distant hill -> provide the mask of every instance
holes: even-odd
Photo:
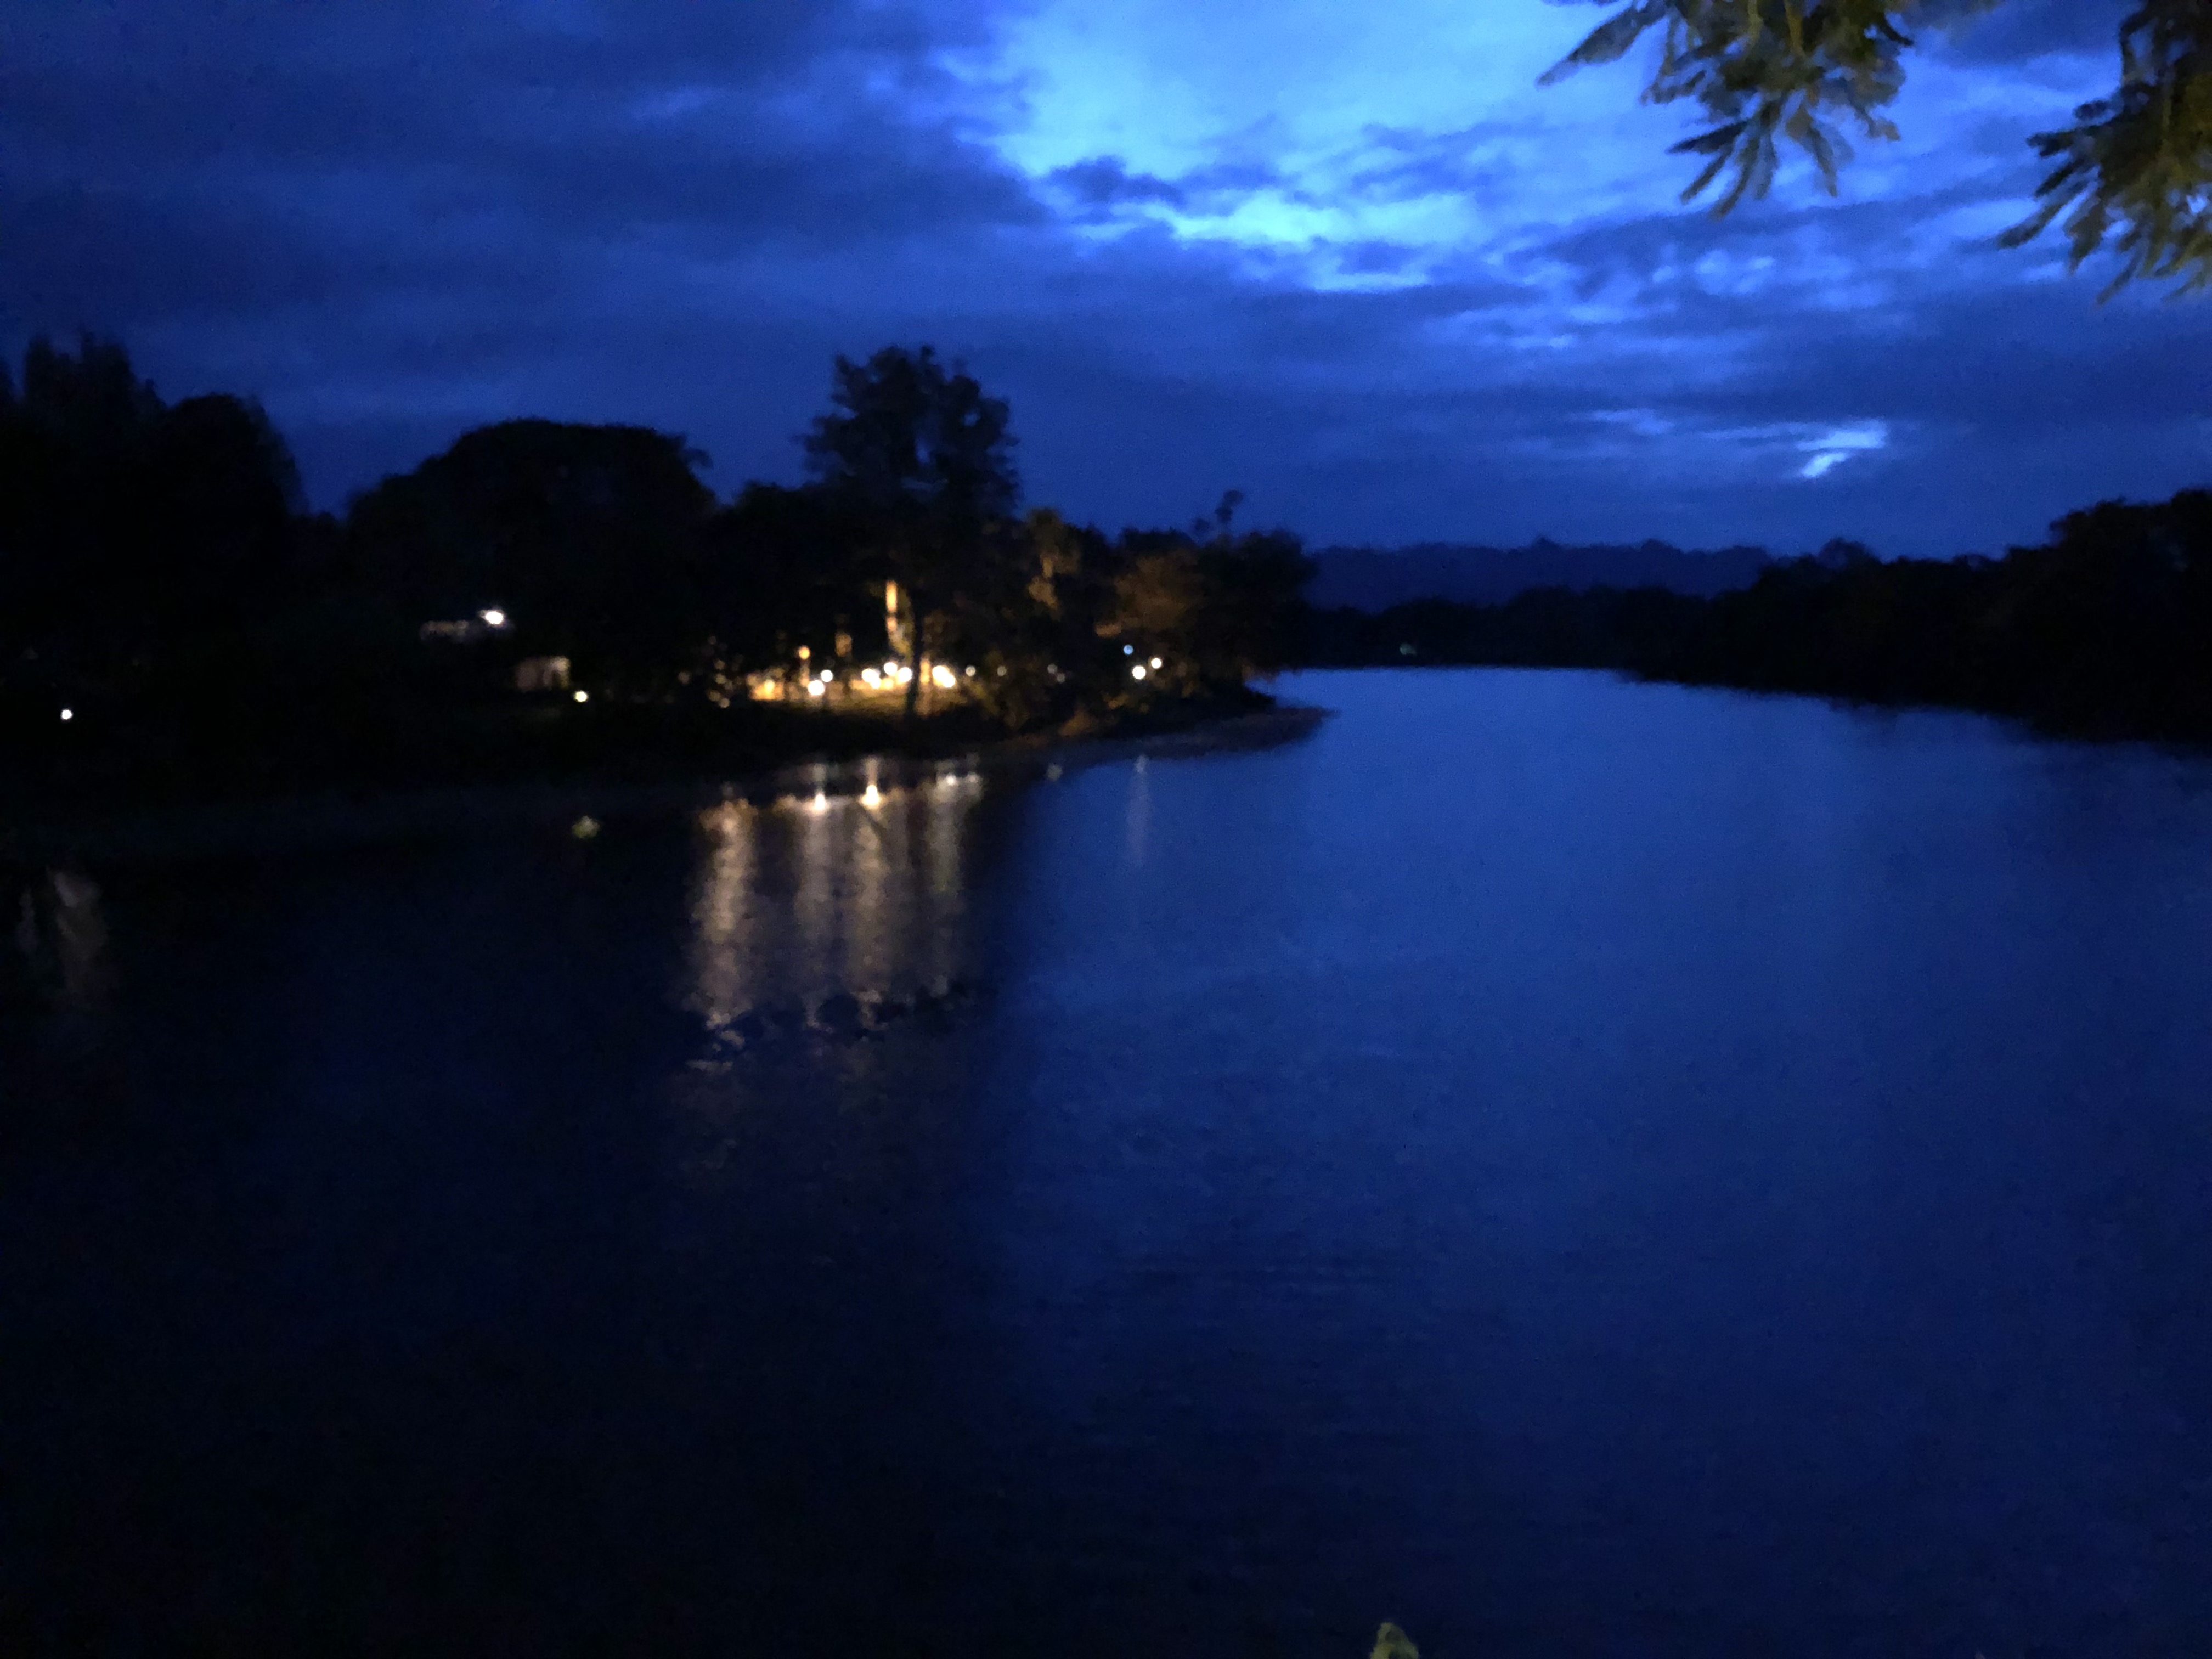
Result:
[[[1566,546],[1542,538],[1525,548],[1510,549],[1431,543],[1395,549],[1332,547],[1312,554],[1318,568],[1306,592],[1310,603],[1322,609],[1346,606],[1372,612],[1416,599],[1439,598],[1469,603],[1498,604],[1531,588],[1656,587],[1703,597],[1749,586],[1771,561],[1765,549],[1737,545],[1714,551],[1689,551],[1652,539],[1636,545]]]

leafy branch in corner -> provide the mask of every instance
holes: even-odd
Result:
[[[1708,158],[1680,199],[1695,200],[1733,167],[1733,176],[1712,210],[1717,217],[1770,189],[1784,138],[1809,154],[1832,195],[1851,149],[1838,123],[1850,119],[1864,137],[1894,141],[1900,134],[1883,112],[1904,87],[1903,52],[1916,43],[1901,25],[1916,17],[1942,27],[2001,3],[2002,0],[1633,0],[1592,31],[1540,80],[1549,85],[1584,67],[1618,61],[1651,28],[1663,30],[1661,58],[1643,98],[1657,105],[1695,98],[1711,123],[1669,150]],[[2039,156],[2060,163],[2038,185],[2039,210],[1996,240],[2014,248],[2033,240],[2063,212],[2073,269],[2111,240],[2122,267],[2101,300],[2138,276],[2179,282],[2178,294],[2212,285],[2212,4],[2204,0],[2144,0],[2119,27],[2123,81],[2113,95],[2077,108],[2075,126],[2030,137]]]

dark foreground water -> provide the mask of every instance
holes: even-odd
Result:
[[[2136,750],[2047,745],[1967,716],[1879,716],[1567,673],[1313,675],[1289,689],[1344,713],[1300,745],[1011,782],[951,780],[881,799],[732,807],[696,825],[195,868],[94,870],[106,939],[0,1042],[0,1649],[111,1653],[1360,1656],[1389,1617],[1434,1658],[2212,1654],[2212,767]]]

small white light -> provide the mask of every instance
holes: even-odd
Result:
[[[861,678],[864,684],[872,690],[881,684],[882,676],[879,671],[872,667],[862,670]]]
[[[1149,659],[1149,667],[1156,672],[1163,667],[1163,659],[1158,657],[1154,657]]]
[[[502,628],[506,625],[507,618],[504,611],[495,608],[483,610],[480,614],[481,619],[489,626],[495,629]]]
[[[896,678],[901,672],[900,665],[895,660],[886,660],[883,666],[883,673],[887,678]]]
[[[911,683],[915,677],[914,671],[909,667],[901,667],[897,673],[898,684],[904,684]]]
[[[823,682],[817,679],[810,679],[807,683],[807,692],[811,696],[819,697],[823,696],[826,689]]]
[[[64,708],[60,712],[60,720],[65,723],[74,720],[74,711],[70,708]]]
[[[965,676],[969,678],[975,677],[978,670],[973,665],[968,665],[964,671]]]
[[[1133,666],[1131,671],[1132,678],[1140,681],[1145,678],[1147,672],[1146,665],[1142,664],[1139,664]]]
[[[939,689],[951,689],[957,684],[957,678],[948,665],[939,664],[933,665],[931,671],[931,679]]]
[[[587,691],[581,690],[577,690],[573,694],[573,700],[577,703],[581,704],[589,702],[589,695]]]

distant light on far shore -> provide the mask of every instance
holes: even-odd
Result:
[[[1147,672],[1146,666],[1141,663],[1132,666],[1131,674],[1133,678],[1140,681],[1146,678]]]
[[[573,700],[579,704],[587,702],[590,696],[586,690],[578,690],[573,693]]]
[[[1163,659],[1156,656],[1149,659],[1149,665],[1152,670],[1158,671],[1163,667]]]
[[[66,722],[71,721],[74,718],[74,711],[70,708],[65,708],[61,709],[59,717],[62,721]]]
[[[507,622],[506,614],[501,610],[493,608],[484,610],[480,612],[481,620],[489,627],[495,629],[503,628]]]

